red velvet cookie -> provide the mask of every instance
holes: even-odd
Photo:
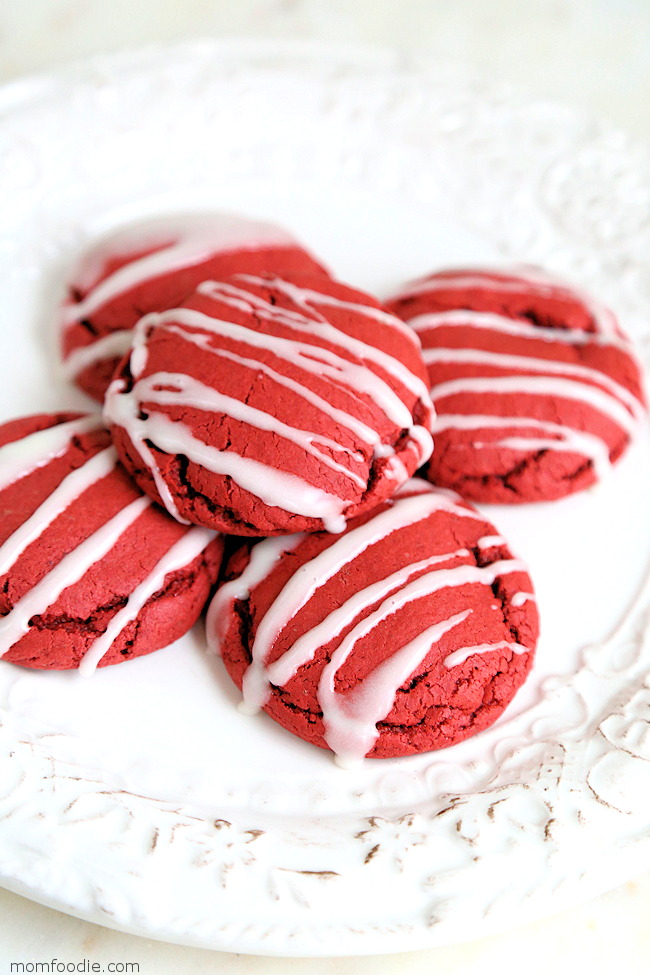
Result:
[[[374,299],[323,276],[281,278],[238,275],[225,282],[204,282],[180,308],[142,319],[136,327],[132,353],[123,362],[106,396],[105,411],[121,460],[145,492],[162,503],[175,518],[234,534],[269,535],[318,530],[341,531],[348,519],[374,507],[397,489],[430,455],[432,410],[417,337]]]
[[[416,330],[422,342],[437,419],[434,427],[435,451],[426,471],[432,482],[449,487],[476,501],[506,503],[555,499],[593,485],[625,451],[645,409],[641,370],[632,349],[611,312],[577,290],[534,268],[518,268],[508,271],[457,270],[437,273],[406,288],[388,306]]]
[[[279,227],[225,214],[159,218],[121,229],[102,240],[83,255],[71,272],[67,298],[62,309],[61,342],[65,373],[87,393],[101,401],[119,361],[129,348],[132,328],[143,314],[175,307],[204,279],[227,277],[236,272],[259,273],[269,271],[326,274],[324,268],[296,241]]]
[[[205,604],[220,567],[223,540],[206,529],[182,527],[139,491],[119,464],[108,433],[98,417],[64,414],[30,416],[0,426],[0,505],[3,515],[0,525],[0,657],[29,668],[93,670],[159,649],[180,637],[193,625]]]
[[[482,515],[452,492],[435,489],[421,480],[412,480],[371,514],[354,520],[340,537],[323,533],[268,539],[236,551],[208,611],[207,631],[210,649],[220,652],[230,676],[243,691],[246,708],[263,708],[282,726],[313,744],[333,749],[345,763],[364,757],[395,757],[450,746],[488,727],[501,714],[530,670],[538,633],[537,608],[526,569]]]

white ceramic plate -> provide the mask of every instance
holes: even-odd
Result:
[[[5,886],[93,921],[168,940],[254,953],[325,955],[394,951],[471,938],[522,921],[623,881],[645,866],[650,850],[650,782],[648,601],[650,447],[646,434],[604,484],[582,495],[548,505],[491,508],[489,514],[529,563],[538,592],[544,630],[533,674],[502,719],[490,731],[447,751],[340,770],[327,754],[290,736],[264,716],[249,719],[235,710],[237,695],[219,664],[206,659],[202,627],[168,650],[82,679],[75,673],[32,673],[0,663],[0,875]],[[525,261],[541,263],[584,285],[618,310],[627,329],[648,346],[650,306],[648,192],[640,164],[624,141],[565,110],[474,86],[453,73],[401,70],[388,56],[290,47],[204,43],[96,60],[49,77],[18,83],[0,92],[0,356],[6,377],[0,389],[0,417],[88,403],[57,377],[51,325],[67,261],[96,234],[141,215],[216,207],[282,222],[349,282],[387,294],[398,282],[445,264]]]

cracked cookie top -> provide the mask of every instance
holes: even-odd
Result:
[[[100,417],[75,414],[44,414],[24,418],[0,425],[0,506],[3,516],[0,525],[0,657],[34,669],[80,669],[86,672],[156,650],[178,639],[193,625],[207,600],[221,563],[222,539],[206,529],[182,527],[137,489],[120,464]]]
[[[433,483],[454,489],[474,501],[508,503],[551,500],[585,489],[601,478],[625,451],[645,411],[641,369],[613,314],[591,297],[536,268],[518,267],[508,271],[465,269],[440,272],[409,285],[387,305],[416,331],[421,340],[437,417],[434,428],[435,450],[426,472]]]
[[[449,746],[487,728],[501,714],[529,672],[538,635],[537,607],[527,569],[510,551],[506,542],[476,509],[453,493],[413,479],[371,514],[355,519],[339,537],[322,533],[275,538],[241,546],[230,559],[223,583],[209,607],[207,625],[210,648],[221,654],[230,676],[243,691],[244,706],[251,710],[262,708],[286,729],[314,744],[333,750],[344,764],[368,757],[395,757]]]
[[[200,281],[213,277],[223,277],[238,272],[260,273],[268,270],[328,274],[321,264],[292,237],[279,226],[224,213],[153,218],[120,228],[102,239],[82,254],[70,272],[66,299],[61,310],[61,344],[65,374],[88,394],[101,402],[119,362],[130,347],[133,327],[141,315],[174,307],[191,294]]]
[[[234,534],[257,536],[321,530],[340,532],[347,521],[389,497],[430,456],[433,413],[418,338],[373,298],[323,276],[276,277],[241,274],[224,281],[206,281],[178,308],[144,317],[135,328],[133,347],[106,394],[105,411],[121,460],[145,492],[164,505],[175,518]]]

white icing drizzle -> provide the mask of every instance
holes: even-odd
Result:
[[[422,351],[425,364],[454,363],[493,367],[505,370],[526,373],[532,372],[544,375],[553,374],[580,379],[588,383],[603,388],[612,398],[625,404],[633,416],[638,420],[644,415],[644,409],[638,399],[627,389],[599,370],[566,362],[476,349],[429,348]]]
[[[127,505],[55,564],[0,620],[0,657],[28,632],[31,618],[44,614],[67,588],[80,581],[87,571],[113,548],[123,534],[152,503],[147,497],[140,497]],[[43,534],[47,528],[91,487],[110,475],[118,464],[115,448],[109,447],[86,459],[83,464],[66,475],[55,489],[0,547],[0,576],[9,571],[29,545]],[[123,628],[136,617],[149,598],[162,587],[166,575],[187,565],[195,559],[215,536],[206,529],[193,528],[168,550],[149,574],[131,593],[125,606],[113,616],[105,632],[97,637],[81,663],[80,672],[92,673]],[[38,433],[49,436],[30,435],[15,443],[24,445],[24,449],[15,451],[12,460],[23,459],[22,475],[34,469],[35,459],[40,467],[65,452],[73,436],[102,426],[99,417],[90,417],[54,426]],[[21,474],[16,462],[11,468],[15,481]]]
[[[109,388],[105,403],[105,414],[109,421],[125,429],[139,454],[150,469],[165,507],[179,522],[188,523],[180,514],[169,489],[160,474],[152,453],[144,441],[152,440],[160,450],[173,454],[182,454],[191,461],[212,472],[232,477],[235,482],[270,506],[279,506],[291,512],[309,517],[320,518],[328,531],[338,534],[345,526],[344,510],[347,505],[340,498],[315,487],[300,477],[278,470],[263,463],[230,451],[220,450],[195,437],[185,423],[171,421],[166,415],[153,413],[143,420],[139,415],[139,405],[134,393],[127,395],[110,395],[123,387],[123,380],[116,380]]]
[[[374,456],[377,458],[382,458],[391,457],[395,455],[395,451],[393,445],[381,444],[374,448]]]
[[[136,378],[140,376],[146,367],[149,353],[147,343],[150,333],[163,319],[164,313],[152,312],[142,317],[136,324],[132,332],[131,352],[129,358],[129,370],[132,377]]]
[[[434,403],[445,398],[461,393],[467,393],[540,395],[572,400],[583,403],[591,407],[619,426],[629,435],[633,434],[637,425],[636,420],[622,404],[601,390],[577,381],[567,378],[540,376],[516,376],[495,377],[463,377],[447,381],[433,386],[431,393]],[[508,418],[504,418],[504,426],[509,422]]]
[[[101,416],[85,416],[40,430],[0,447],[0,491],[64,454],[69,448],[74,438],[103,427]]]
[[[399,500],[406,495],[413,496],[423,494],[427,494],[431,492],[431,485],[424,480],[416,477],[409,480],[406,484],[402,485],[393,496],[393,503]],[[445,496],[450,502],[457,502],[461,501],[460,495],[451,490],[437,487],[436,490],[437,494]],[[462,513],[459,508],[457,513]]]
[[[453,552],[430,557],[402,568],[356,592],[340,606],[329,614],[317,625],[297,639],[282,657],[267,666],[266,670],[269,683],[279,686],[286,684],[300,667],[312,660],[319,647],[327,643],[333,634],[341,632],[374,603],[387,597],[389,593],[401,588],[414,576],[431,568],[468,555],[467,549],[459,549]]]
[[[471,446],[487,448],[502,446],[529,452],[544,449],[562,450],[584,456],[592,463],[595,474],[599,478],[603,477],[611,467],[608,447],[599,437],[558,424],[533,418],[492,416],[479,414],[439,414],[434,424],[434,433],[450,429],[462,430],[535,428],[546,435],[545,437],[527,437],[517,438],[508,436],[495,440],[482,442],[473,441]]]
[[[224,414],[294,442],[322,464],[351,480],[362,493],[367,486],[367,479],[330,455],[344,452],[356,462],[364,461],[357,452],[331,439],[291,425],[179,373],[161,373],[139,379],[147,363],[147,338],[152,328],[166,326],[203,349],[236,361],[236,352],[211,348],[210,338],[238,341],[254,349],[260,348],[332,384],[358,400],[360,392],[370,396],[396,426],[408,429],[418,465],[428,458],[433,446],[429,430],[414,424],[411,412],[389,383],[371,369],[346,357],[350,355],[370,360],[430,406],[426,385],[393,357],[343,333],[306,303],[320,299],[321,295],[274,278],[273,285],[286,293],[298,307],[304,306],[312,317],[284,309],[233,284],[205,282],[197,290],[216,301],[252,312],[255,318],[283,325],[313,341],[303,341],[272,335],[185,308],[144,317],[136,326],[130,365],[135,383],[129,393],[120,379],[110,385],[105,402],[106,420],[124,428],[152,475],[164,506],[177,520],[184,521],[162,476],[147,442],[166,452],[182,455],[216,473],[226,475],[266,504],[311,518],[320,518],[328,531],[339,532],[345,525],[345,510],[357,499],[326,493],[302,478],[230,450],[216,450],[194,436],[187,424],[170,421],[164,412],[151,410],[151,404],[169,405],[180,404]],[[336,416],[378,455],[390,445],[382,445],[379,435],[340,409]],[[316,405],[325,401],[295,380],[286,377],[282,385],[302,388],[301,396]],[[337,304],[363,314],[369,310],[363,305],[327,298],[327,304]],[[405,480],[408,472],[403,464],[390,467],[393,480]],[[374,322],[394,319],[377,309],[371,309]],[[314,335],[334,346],[336,351],[313,344]],[[266,285],[265,279],[241,275],[240,279]],[[238,356],[240,364],[256,363],[248,356]],[[263,363],[266,376],[278,373]],[[139,404],[144,402],[147,415],[142,417]],[[173,389],[155,388],[167,384]]]
[[[426,334],[440,328],[460,327],[513,336],[530,343],[530,354],[515,354],[472,347],[466,348],[424,348],[423,355],[434,384],[431,393],[439,412],[433,431],[501,428],[505,433],[499,440],[475,441],[471,445],[477,449],[497,447],[529,454],[542,451],[571,452],[587,458],[598,480],[611,468],[609,442],[601,435],[539,419],[453,415],[446,413],[443,398],[457,394],[518,394],[576,401],[587,405],[623,430],[628,437],[633,436],[645,411],[644,403],[626,387],[598,369],[574,362],[569,363],[535,356],[541,342],[580,346],[595,344],[623,349],[629,356],[633,354],[629,341],[622,335],[612,312],[580,290],[569,286],[538,268],[518,267],[511,269],[466,270],[443,272],[410,285],[400,296],[432,294],[443,289],[458,293],[458,308],[415,315],[408,323],[427,343]],[[471,288],[560,298],[582,304],[591,318],[595,331],[538,326],[522,317],[463,309],[463,292]],[[504,376],[467,376],[435,383],[435,366],[445,363],[467,366],[474,372],[483,367],[498,369]],[[513,435],[510,431],[516,428],[530,428],[521,436]]]
[[[221,654],[221,643],[225,634],[224,626],[228,621],[227,608],[237,600],[247,599],[253,589],[267,577],[282,554],[294,550],[306,536],[302,532],[287,536],[270,537],[252,547],[248,563],[240,576],[220,586],[210,604],[206,619],[206,631],[209,649],[217,655]]]
[[[284,423],[270,413],[254,408],[240,400],[221,393],[217,390],[183,373],[158,372],[138,381],[135,387],[136,397],[142,402],[173,406],[183,405],[202,410],[222,413],[256,428],[273,433],[300,446],[304,452],[316,457],[320,462],[353,481],[364,491],[367,480],[336,461],[328,454],[313,445],[318,444],[336,453],[345,453],[353,457],[355,452],[331,439]]]
[[[306,373],[329,380],[353,398],[361,401],[357,393],[365,393],[380,407],[388,418],[399,427],[411,428],[412,417],[407,407],[387,383],[366,367],[328,349],[310,343],[268,334],[249,327],[214,318],[192,309],[183,308],[151,316],[137,324],[136,333],[145,334],[145,328],[155,325],[164,326],[172,324],[177,335],[179,329],[194,328],[218,335],[222,339],[230,339],[255,348],[260,348],[289,363]],[[140,374],[145,366],[138,357],[136,376]]]
[[[476,544],[480,549],[494,547],[505,544],[505,541],[503,537],[497,534],[483,536],[477,540]]]
[[[405,483],[409,476],[408,470],[399,456],[393,455],[384,469],[384,477],[394,480],[399,484]]]
[[[462,565],[447,569],[435,569],[420,576],[389,596],[370,614],[359,622],[346,636],[341,645],[348,649],[339,656],[340,646],[333,656],[342,664],[357,641],[373,631],[382,621],[413,601],[448,588],[453,588],[476,583],[490,585],[499,576],[520,571],[526,571],[522,563],[516,559],[496,561],[486,566]],[[271,694],[271,682],[269,669],[256,652],[256,639],[252,648],[253,661],[245,673],[242,690],[245,704],[250,708],[260,708],[266,704]],[[284,683],[293,675],[302,661],[290,668],[288,664],[285,669],[279,665],[282,657],[274,665],[274,678],[280,674],[285,678]],[[270,612],[284,609],[282,594],[265,615],[263,623]],[[392,689],[391,705],[398,687]],[[281,686],[280,681],[276,679],[272,683]],[[386,716],[386,711],[377,721]]]
[[[400,293],[400,298],[440,290],[457,290],[462,291],[473,288],[489,289],[517,293],[524,289],[542,296],[551,296],[559,294],[563,298],[581,303],[588,311],[597,330],[603,334],[615,336],[618,332],[616,319],[611,311],[585,292],[558,279],[539,268],[526,266],[517,266],[510,274],[506,269],[476,270],[458,273],[440,273],[428,279],[413,283]]]
[[[220,300],[231,294],[250,303],[261,317],[282,322],[290,327],[305,326],[310,334],[320,336],[332,345],[344,348],[347,352],[374,363],[385,371],[417,397],[425,406],[430,404],[426,384],[397,358],[377,348],[351,336],[330,324],[314,305],[322,304],[347,310],[378,323],[382,322],[394,326],[394,316],[366,304],[350,302],[316,291],[299,287],[278,277],[270,283],[306,312],[306,316],[281,308],[258,296],[229,284],[214,282],[206,282],[197,289]],[[260,286],[269,285],[268,279],[248,275],[239,275],[239,279]]]
[[[342,693],[335,691],[336,676],[359,641],[369,637],[383,622],[415,602],[442,590],[470,585],[490,586],[498,577],[527,570],[518,559],[507,558],[483,567],[465,563],[445,568],[445,564],[469,555],[466,549],[439,554],[396,569],[353,594],[290,644],[281,656],[267,663],[276,641],[318,589],[371,546],[441,510],[482,522],[481,514],[458,504],[453,494],[434,491],[422,481],[419,492],[398,494],[389,508],[346,533],[297,569],[259,621],[251,650],[251,662],[243,677],[243,710],[252,713],[267,704],[273,687],[284,687],[301,668],[310,663],[320,646],[340,639],[320,678],[317,695],[324,722],[326,742],[343,763],[355,762],[368,753],[378,736],[377,726],[392,710],[397,692],[444,634],[465,621],[472,612],[471,607],[427,627],[380,664],[352,690]],[[211,648],[218,650],[225,633],[225,620],[230,619],[229,609],[235,600],[244,599],[270,574],[283,552],[295,548],[305,536],[267,539],[254,546],[249,563],[241,576],[221,588],[210,606],[207,625]],[[531,652],[529,647],[504,641],[464,648],[446,657],[445,666],[456,666],[475,654],[504,649],[514,653]],[[503,541],[500,536],[488,535],[478,541],[485,546]]]
[[[318,698],[323,714],[325,740],[342,764],[347,766],[358,762],[370,751],[379,735],[377,724],[389,714],[394,704],[396,690],[401,687],[438,641],[449,631],[467,619],[473,610],[468,609],[427,628],[381,663],[361,683],[345,694],[336,693],[334,685],[336,674],[354,646],[353,631],[341,643],[324,669],[319,683]]]
[[[68,354],[61,367],[64,376],[69,379],[73,379],[86,368],[105,358],[120,358],[127,353],[132,344],[133,330],[120,329],[94,340],[91,344],[76,348]]]
[[[211,336],[201,333],[190,333],[170,324],[169,331],[180,336],[186,341],[190,342],[204,351],[262,373],[279,385],[290,390],[318,409],[329,414],[335,423],[348,429],[363,442],[373,447],[374,457],[381,456],[380,450],[394,451],[393,446],[380,444],[379,433],[351,414],[336,407],[304,385],[276,370],[261,360],[243,356],[226,349],[217,347],[211,344]]]
[[[536,601],[535,593],[521,591],[514,594],[511,599],[511,605],[516,608],[522,606],[525,602],[530,601]]]
[[[580,442],[584,445],[587,441],[583,438],[581,442],[577,437],[570,441],[564,441],[553,438],[533,437],[516,437],[503,437],[496,442],[492,441],[485,442],[478,440],[472,442],[472,446],[477,449],[492,448],[496,446],[509,450],[530,454],[538,453],[544,451],[553,451],[569,453],[578,453],[586,457],[592,465],[595,476],[600,480],[611,467],[610,459],[596,452],[590,453],[583,449],[577,449]]]
[[[388,311],[368,305],[347,301],[312,289],[298,288],[293,284],[288,282],[280,282],[280,289],[291,298],[300,306],[307,308],[312,314],[314,311],[313,304],[335,307],[363,314],[377,323],[387,325],[392,329],[396,329],[420,352],[420,344],[413,334],[412,330],[400,319]],[[251,275],[242,274],[241,279],[260,284],[263,279]]]
[[[337,424],[351,430],[359,439],[373,447],[373,458],[395,454],[393,445],[381,443],[379,434],[360,420],[344,410],[336,408],[306,386],[279,372],[260,360],[242,356],[225,349],[213,346],[209,334],[184,331],[180,326],[168,324],[168,330],[205,351],[263,373],[271,378],[279,385],[292,390],[308,402],[327,413]],[[433,450],[433,441],[429,430],[422,426],[409,425],[409,437],[417,446],[419,458],[418,466],[430,456]],[[295,343],[289,343],[286,359],[301,368],[318,376],[327,374],[323,365],[306,354],[299,359],[290,355],[295,350]],[[141,362],[141,339],[134,351],[139,367]],[[402,463],[400,469],[405,472],[403,476],[396,475],[402,484],[410,476]],[[227,330],[239,328],[223,322]],[[348,372],[351,366],[348,362],[343,368]],[[266,344],[277,355],[277,348]],[[391,392],[389,404],[395,402]],[[381,403],[381,396],[377,396],[376,401]],[[331,378],[338,378],[334,372]],[[248,336],[242,340],[249,342]],[[355,391],[348,389],[353,396]]]
[[[495,643],[488,643],[461,648],[448,655],[443,661],[445,666],[450,669],[456,666],[460,666],[473,655],[499,651],[505,651],[519,655],[530,652],[530,647],[511,641],[499,641]]]
[[[82,289],[91,288],[84,300],[66,307],[63,316],[64,326],[91,316],[102,306],[147,281],[203,262],[216,255],[242,249],[253,250],[270,247],[298,246],[295,240],[279,227],[226,214],[216,214],[211,216],[197,215],[163,218],[145,222],[117,232],[92,250],[81,263],[75,275],[75,284]],[[153,253],[128,262],[94,286],[108,258],[151,249]]]
[[[108,475],[114,470],[117,460],[116,452],[112,447],[99,452],[65,477],[53,492],[14,533],[10,535],[0,547],[0,576],[5,574],[29,545],[45,531],[61,513],[86,490],[95,483]]]
[[[114,641],[129,623],[133,621],[149,599],[163,587],[166,576],[189,565],[200,555],[215,536],[214,532],[206,529],[195,527],[186,532],[175,544],[171,546],[146,577],[130,594],[126,603],[111,619],[107,628],[101,636],[97,637],[81,662],[78,672],[84,677],[92,674],[101,660],[110,649]]]
[[[116,379],[109,385],[104,402],[103,415],[107,423],[114,423],[126,430],[145,464],[150,471],[164,507],[179,523],[190,524],[187,520],[180,515],[171,492],[161,475],[152,452],[145,441],[149,438],[139,413],[139,407],[133,396],[127,396],[122,393],[125,385],[124,380]],[[149,424],[165,418],[153,417],[148,419]],[[167,426],[172,427],[171,422],[167,420]],[[196,443],[201,446],[201,440]],[[163,423],[156,423],[162,427]]]
[[[4,655],[29,629],[29,621],[34,617],[44,614],[66,588],[79,581],[88,570],[111,550],[127,528],[134,523],[152,502],[148,498],[142,497],[130,503],[59,561],[43,578],[15,603],[10,612],[0,619],[0,656]]]
[[[564,294],[571,295],[568,286],[540,268],[522,265],[518,265],[512,268],[454,269],[443,270],[429,277],[411,283],[400,294],[409,296],[428,291],[480,289],[488,288],[518,292],[525,286],[543,295],[560,291]]]
[[[422,426],[412,426],[409,431],[410,440],[418,446],[419,450],[419,458],[417,464],[418,467],[431,457],[434,447],[433,438],[429,430]]]
[[[629,351],[630,343],[620,336],[607,334],[591,333],[581,329],[557,328],[535,325],[527,319],[513,318],[493,312],[480,312],[467,309],[420,314],[409,320],[409,326],[419,334],[445,327],[468,327],[493,331],[531,340],[580,346],[588,344],[595,344],[620,348]]]
[[[367,549],[395,531],[406,528],[442,510],[481,521],[483,516],[457,504],[449,497],[426,490],[426,492],[409,497],[396,498],[392,506],[372,518],[364,524],[347,532],[333,544],[297,570],[285,586],[280,596],[267,611],[259,624],[251,651],[252,661],[244,677],[244,698],[249,706],[260,708],[268,697],[269,684],[266,672],[266,660],[271,648],[281,631],[309,600],[317,589],[340,571],[344,565],[356,558]],[[264,540],[255,547],[255,553],[269,545],[269,540]]]

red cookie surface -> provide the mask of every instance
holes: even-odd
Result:
[[[29,416],[0,426],[0,506],[4,515],[0,527],[0,655],[7,661],[38,669],[68,669],[80,667],[87,672],[159,649],[183,635],[199,616],[217,576],[222,556],[222,539],[207,530],[181,526],[139,492],[118,461],[110,437],[99,418],[74,414]]]
[[[403,289],[387,306],[415,329],[421,340],[437,417],[434,429],[435,450],[426,472],[434,483],[453,488],[472,500],[503,503],[552,500],[588,487],[601,477],[624,452],[645,409],[641,369],[613,314],[589,297],[535,268],[516,268],[511,271],[460,270],[437,273]]]
[[[268,270],[326,274],[325,269],[296,241],[280,227],[225,214],[159,218],[123,228],[100,241],[83,255],[70,274],[67,298],[62,309],[61,342],[65,373],[88,394],[101,402],[117,365],[130,346],[131,329],[143,314],[175,307],[205,279],[227,277],[236,272],[260,273]]]
[[[505,541],[477,510],[451,492],[434,488],[422,480],[411,480],[372,514],[354,520],[338,538],[323,533],[268,539],[235,551],[208,612],[207,629],[210,648],[221,654],[230,676],[243,691],[245,704],[252,710],[262,707],[286,729],[314,744],[334,750],[344,762],[369,757],[393,757],[447,747],[488,727],[501,714],[530,670],[538,633],[537,609],[527,569],[512,555]]]
[[[342,530],[346,521],[388,498],[430,455],[432,411],[419,343],[413,333],[374,299],[323,276],[282,278],[236,275],[227,282],[204,282],[180,308],[145,318],[136,326],[133,351],[123,362],[106,396],[105,411],[121,460],[142,488],[178,519],[239,535],[275,535],[297,531]]]

